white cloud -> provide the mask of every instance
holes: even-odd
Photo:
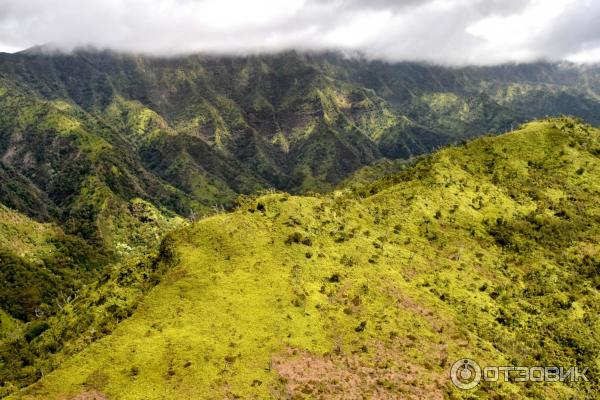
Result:
[[[14,53],[19,51],[23,49],[20,47],[18,47],[6,45],[0,42],[0,53]]]
[[[52,44],[67,50],[86,45],[125,51],[165,54],[200,52],[232,53],[281,50],[290,48],[319,50],[340,48],[360,51],[369,56],[389,60],[423,60],[454,64],[474,63],[481,64],[514,61],[528,61],[540,58],[600,61],[600,23],[600,3],[588,0],[284,0],[0,0],[0,51],[13,51],[41,44]]]
[[[521,13],[502,16],[491,16],[480,20],[471,25],[466,28],[467,33],[483,39],[490,44],[514,46],[521,46],[529,44],[536,36],[541,35],[548,30],[549,26],[556,18],[560,16],[566,7],[574,1],[571,0],[535,0],[530,2]]]

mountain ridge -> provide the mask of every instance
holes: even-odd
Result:
[[[596,393],[599,341],[593,333],[597,327],[599,283],[597,273],[600,220],[596,205],[600,167],[600,131],[567,117],[528,123],[510,134],[476,139],[429,155],[394,175],[326,195],[294,196],[282,192],[244,198],[236,211],[208,218],[169,234],[168,245],[171,262],[160,283],[146,295],[133,315],[115,326],[113,332],[89,346],[32,386],[10,398],[161,398],[261,397],[380,396],[411,398],[485,398],[511,396],[522,398],[565,398]],[[465,392],[452,387],[447,376],[451,363],[466,356],[484,365],[589,365],[588,383],[561,384],[482,383],[475,391]],[[51,329],[32,341],[36,347],[52,340]]]
[[[114,164],[114,157],[128,159],[128,165],[115,166],[134,181],[145,175],[154,181],[151,193],[140,183],[136,194],[180,214],[200,213],[216,204],[232,205],[237,193],[247,194],[262,188],[272,187],[293,192],[327,191],[356,170],[383,157],[406,158],[486,132],[504,132],[524,121],[555,114],[570,114],[598,124],[600,77],[598,68],[543,63],[454,68],[414,63],[393,64],[346,57],[336,53],[285,53],[244,57],[196,56],[160,58],[110,52],[78,51],[71,54],[30,52],[1,56],[0,65],[5,122],[2,127],[2,160],[27,180],[35,182],[38,171],[23,169],[34,160],[16,155],[15,130],[37,129],[45,117],[51,130],[72,132],[78,126],[85,127],[87,139],[78,130],[69,141],[72,148],[58,151],[83,155],[99,151],[106,164]],[[110,189],[126,199],[132,195],[122,184]],[[10,103],[30,109],[29,114],[20,116]],[[64,160],[56,160],[53,169],[64,168]],[[68,190],[72,193],[80,191],[81,181]],[[66,174],[90,174],[81,168]],[[21,119],[24,123],[18,129],[12,122]],[[47,157],[48,148],[34,158]],[[19,208],[19,201],[4,199]],[[73,139],[94,143],[73,143]]]
[[[597,190],[593,181],[598,153],[597,130],[573,118],[556,118],[521,126],[521,122],[550,115],[570,114],[600,126],[600,68],[545,63],[454,68],[414,63],[389,64],[331,53],[285,53],[244,57],[196,56],[165,58],[80,50],[72,54],[0,54],[0,230],[0,260],[5,286],[0,294],[0,394],[5,395],[34,382],[95,342],[115,340],[110,334],[136,322],[139,307],[160,288],[186,278],[173,277],[172,266],[196,274],[195,251],[206,252],[222,270],[210,278],[220,280],[240,272],[194,236],[201,235],[235,260],[274,265],[289,257],[294,263],[284,277],[276,266],[263,272],[284,291],[291,288],[290,305],[302,308],[311,292],[303,283],[305,263],[319,263],[331,275],[307,280],[307,287],[330,286],[343,277],[333,266],[371,273],[389,246],[408,259],[420,254],[419,268],[427,272],[427,260],[447,266],[454,273],[433,268],[430,274],[458,274],[445,260],[466,257],[476,266],[484,255],[488,286],[476,284],[474,270],[465,276],[474,292],[497,296],[484,302],[494,314],[490,332],[472,324],[475,316],[465,321],[488,346],[502,327],[512,327],[529,346],[527,357],[540,357],[534,336],[523,326],[532,323],[555,339],[548,345],[565,357],[545,360],[594,363],[595,342],[546,326],[545,320],[524,316],[511,296],[528,305],[524,313],[536,313],[556,305],[564,317],[588,333],[597,289],[594,276],[596,215],[590,203]],[[330,328],[303,327],[301,317],[293,329],[309,329],[320,339],[275,353],[279,379],[269,372],[248,387],[234,375],[230,394],[212,375],[200,376],[226,396],[257,391],[263,394],[319,390],[298,373],[304,362],[315,362],[330,372],[341,358],[323,359],[323,352],[335,354]],[[436,276],[427,276],[422,289],[409,288],[419,298],[399,299],[410,309],[404,317],[430,324],[430,317],[419,312],[423,298],[460,332],[456,322],[436,298],[452,298]],[[111,369],[110,374],[84,377],[73,373],[72,396],[81,388],[120,395],[113,382],[136,385]],[[323,313],[357,334],[373,324],[348,319],[362,309],[359,301]],[[509,267],[512,278],[527,275],[536,286],[525,292],[513,287],[490,266],[492,254]],[[434,362],[416,358],[430,390],[441,395],[448,391]],[[366,394],[405,392],[417,396],[403,380],[399,387],[365,381]],[[446,239],[454,234],[473,246],[467,255],[445,254]],[[234,371],[243,362],[216,342],[217,352]],[[521,361],[506,342],[499,339],[499,356]],[[258,291],[252,277],[254,266],[237,278]],[[458,344],[435,329],[423,335]],[[532,272],[505,256],[510,253],[521,262],[535,262]],[[271,307],[268,299],[248,297],[248,303]],[[399,220],[384,231],[381,225],[391,217]],[[139,376],[141,366],[133,364],[128,376]],[[451,194],[462,198],[454,205],[444,203]],[[565,281],[545,288],[546,277]],[[248,227],[247,236],[226,226]],[[533,254],[552,265],[548,273]],[[505,217],[495,201],[514,213]],[[292,325],[277,320],[273,324],[284,330]],[[191,281],[185,284],[204,288],[207,282]],[[402,211],[410,229],[402,233]],[[565,247],[571,252],[558,258],[557,249]],[[227,308],[220,302],[213,305],[219,314]],[[289,213],[289,220],[281,221],[276,212]],[[392,273],[389,282],[406,285]],[[395,297],[372,296],[376,303]],[[435,352],[443,350],[421,338]],[[291,363],[295,351],[303,362]],[[430,213],[421,216],[414,203]],[[377,346],[389,342],[376,335]],[[500,135],[519,126],[517,134]],[[409,268],[406,278],[420,273]],[[365,317],[378,314],[367,307]],[[246,244],[242,250],[231,236]],[[194,229],[210,225],[206,233]],[[574,293],[586,300],[580,305]],[[347,377],[348,369],[335,372]],[[183,248],[187,257],[176,257]]]

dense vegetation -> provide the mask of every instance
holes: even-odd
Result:
[[[379,174],[376,167],[356,176],[362,183],[345,182],[344,189],[325,195],[300,196],[278,193],[239,198],[237,211],[212,216],[170,234],[156,255],[120,266],[67,306],[64,314],[46,322],[47,326],[27,325],[28,339],[20,343],[33,355],[29,370],[60,366],[14,398],[42,399],[85,398],[308,398],[334,396],[349,398],[395,397],[410,398],[515,398],[558,399],[599,397],[599,376],[600,222],[597,200],[600,190],[600,130],[568,118],[529,123],[513,133],[478,139],[425,156],[413,165],[395,165],[396,174],[367,183]],[[486,365],[588,365],[588,383],[486,383],[470,393],[455,390],[447,379],[451,363],[464,356]],[[50,355],[35,359],[73,325],[81,329]],[[105,333],[97,333],[99,321],[106,325]]]
[[[231,208],[239,194],[250,194],[269,187],[293,193],[327,192],[359,169],[385,157],[402,160],[487,132],[504,132],[517,123],[550,115],[572,114],[593,124],[600,123],[600,75],[596,67],[546,63],[489,67],[447,68],[411,63],[388,64],[333,54],[305,54],[293,52],[243,57],[219,57],[200,55],[175,58],[161,58],[93,51],[78,51],[71,54],[50,53],[42,47],[16,54],[0,54],[0,203],[37,220],[57,222],[67,234],[76,235],[108,253],[144,245],[145,225],[139,225],[138,204],[131,204],[134,199],[146,201],[161,218],[171,219],[176,214],[196,219],[220,207]]]
[[[573,114],[593,124],[600,123],[600,75],[596,67],[544,63],[490,67],[447,68],[411,63],[389,64],[331,54],[303,54],[294,52],[244,57],[191,56],[176,58],[159,58],[83,50],[69,55],[47,53],[43,48],[12,55],[0,54],[0,177],[10,174],[11,191],[0,190],[2,203],[37,217],[51,215],[88,224],[71,228],[91,237],[100,235],[92,222],[100,211],[98,202],[120,197],[139,197],[179,214],[200,216],[216,204],[232,206],[237,195],[271,187],[293,193],[326,192],[356,170],[383,157],[406,159],[448,144],[488,132],[505,132],[518,123],[551,115]]]
[[[278,395],[311,396],[320,391],[419,396],[419,389],[441,395],[449,390],[444,377],[448,361],[465,349],[485,361],[598,364],[596,294],[598,286],[596,187],[597,131],[570,118],[531,124],[518,133],[466,143],[478,134],[504,132],[526,120],[568,113],[600,125],[600,75],[597,67],[544,63],[490,67],[448,68],[411,63],[389,64],[332,54],[287,53],[241,57],[196,56],[160,58],[92,51],[53,55],[41,48],[17,54],[0,54],[0,397],[32,383],[69,362],[28,391],[42,398],[77,393],[145,398],[160,385],[170,395],[194,397],[214,391],[225,397]],[[550,396],[551,388],[506,386],[482,388],[481,397],[512,392],[533,397]],[[297,375],[306,362],[316,364],[323,377]],[[565,396],[595,391],[592,386],[556,389]],[[426,156],[432,149],[460,143],[467,144]]]

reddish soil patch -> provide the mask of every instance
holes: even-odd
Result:
[[[284,391],[279,397],[290,399],[312,398],[321,399],[342,399],[346,400],[361,399],[405,399],[414,400],[419,399],[440,400],[444,399],[444,378],[418,365],[410,365],[403,360],[401,369],[391,367],[386,363],[366,363],[357,355],[347,355],[318,356],[307,352],[289,349],[282,354],[273,358],[272,365],[282,378],[285,386]],[[382,347],[375,352],[386,351]]]
[[[70,399],[71,400],[109,400],[108,396],[96,390],[91,390],[89,391],[83,392]]]

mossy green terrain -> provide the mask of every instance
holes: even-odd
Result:
[[[69,296],[82,283],[95,277],[99,269],[106,261],[106,256],[80,238],[65,234],[57,225],[36,222],[15,211],[0,205],[0,251],[2,288],[0,292],[0,307],[14,318],[18,318],[23,322],[48,313],[56,307],[54,300],[60,296]]]
[[[20,325],[18,320],[14,318],[9,314],[2,310],[0,310],[0,340],[4,339],[12,334]]]
[[[89,374],[64,367],[72,380],[44,379],[39,393],[104,393],[120,399],[127,387],[131,396],[144,398],[143,390],[167,390],[164,396],[240,396],[331,395],[348,392],[369,397],[374,393],[420,397],[421,390],[442,395],[447,391],[443,366],[415,351],[455,355],[466,325],[484,346],[494,345],[496,353],[481,353],[482,360],[508,360],[517,355],[543,362],[583,362],[593,366],[594,340],[583,339],[597,332],[592,304],[597,286],[594,238],[597,216],[591,203],[595,195],[596,130],[566,118],[530,124],[522,132],[443,151],[430,158],[418,155],[489,132],[504,132],[524,121],[549,115],[571,114],[599,124],[598,67],[543,63],[486,67],[447,68],[413,63],[388,64],[329,53],[285,53],[239,57],[195,56],[165,58],[87,50],[64,54],[35,50],[0,57],[0,397],[49,375],[74,355],[115,347],[110,353],[125,361],[125,348],[114,343],[117,334],[161,355],[152,363],[143,352],[123,377],[115,368],[96,374],[109,361],[93,356]],[[407,370],[384,368],[386,351],[409,365],[421,386],[406,383]],[[476,286],[486,317],[467,313],[467,294]],[[539,387],[484,388],[488,393],[514,391],[535,397]],[[166,324],[138,336],[155,311]],[[580,335],[544,324],[572,320]],[[324,377],[298,374],[310,361]],[[396,300],[404,305],[396,314],[381,311]],[[189,352],[178,345],[198,330]],[[273,193],[273,189],[295,194],[334,193],[301,197]],[[186,229],[187,222],[218,214]],[[437,317],[444,325],[426,326]],[[264,347],[249,351],[257,339]],[[514,350],[526,338],[522,354]],[[530,333],[546,332],[550,340]],[[474,349],[472,336],[465,348]]]
[[[141,294],[160,279],[155,270],[159,267],[153,260],[154,249],[158,247],[165,233],[185,224],[184,219],[172,213],[162,212],[146,201],[136,198],[127,202],[114,196],[108,189],[88,199],[100,211],[94,222],[102,236],[100,244],[68,233],[55,222],[38,222],[10,208],[0,204],[0,323],[0,396],[4,396],[18,387],[35,382],[43,371],[52,370],[64,355],[83,348],[86,343],[109,332],[113,323],[131,314]],[[80,297],[99,304],[74,312],[72,302]],[[47,332],[44,341],[32,342],[43,332]],[[109,282],[120,281],[116,289]],[[136,274],[126,272],[133,268]]]
[[[92,342],[26,390],[13,394],[12,399],[125,399],[274,398],[507,398],[562,399],[599,397],[600,307],[599,253],[600,217],[597,200],[600,189],[600,130],[565,117],[529,123],[509,134],[473,140],[460,147],[446,148],[389,177],[354,185],[327,195],[297,196],[281,193],[239,198],[237,211],[207,218],[170,234],[162,246],[158,263],[151,264],[163,275],[157,286],[145,291],[132,315],[111,325],[110,334]],[[468,393],[453,388],[448,377],[452,362],[466,356],[484,365],[587,366],[589,383],[485,383]],[[109,290],[98,288],[72,304],[73,310],[95,308],[89,300],[98,289],[102,293],[119,293],[117,277]],[[34,346],[48,340],[50,329],[31,340]],[[137,275],[134,263],[125,277]]]
[[[0,205],[0,248],[10,251],[22,257],[34,259],[44,255],[50,255],[55,249],[48,240],[61,234],[61,230],[56,226],[37,222],[7,207]]]
[[[146,293],[159,282],[166,268],[172,263],[167,240],[156,248],[152,246],[135,251],[128,249],[131,254],[111,264],[80,238],[61,235],[44,239],[51,254],[33,253],[19,256],[4,248],[0,248],[0,277],[5,283],[0,291],[0,390],[0,396],[4,397],[23,386],[33,383],[46,373],[56,368],[65,358],[82,350],[92,342],[111,333],[118,323],[131,315]]]

